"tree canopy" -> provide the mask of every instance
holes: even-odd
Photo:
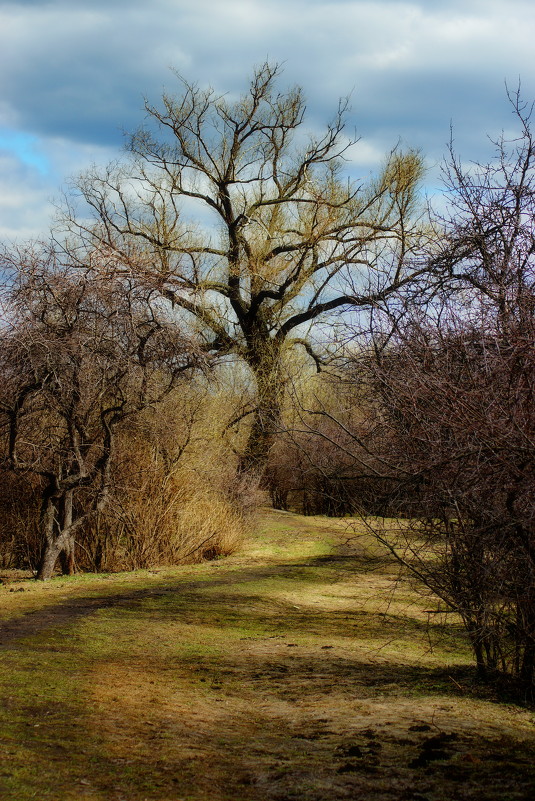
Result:
[[[94,216],[85,224],[71,210],[70,217],[89,249],[105,257],[109,268],[130,272],[155,287],[178,309],[193,319],[208,348],[220,354],[234,354],[246,362],[255,380],[257,397],[245,462],[253,466],[263,464],[281,410],[281,356],[287,345],[300,344],[318,361],[305,326],[335,311],[371,307],[413,282],[426,271],[414,256],[423,246],[428,233],[419,213],[418,187],[423,167],[418,153],[392,150],[379,177],[361,182],[349,179],[344,168],[358,139],[346,134],[347,101],[341,101],[331,123],[318,135],[304,131],[306,105],[300,89],[278,90],[279,67],[265,64],[255,71],[246,94],[235,100],[178,78],[181,90],[175,95],[165,93],[159,106],[146,102],[148,124],[130,136],[127,147],[129,158],[102,171],[93,169],[80,179],[77,186]]]

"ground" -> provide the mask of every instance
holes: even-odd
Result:
[[[0,591],[0,797],[6,801],[93,799],[100,801],[333,801],[344,799],[383,801],[509,801],[535,798],[535,711],[504,698],[476,680],[470,653],[459,621],[438,619],[432,602],[399,576],[396,566],[363,535],[346,542],[355,532],[348,522],[265,511],[257,533],[238,555],[202,565],[114,575],[58,578],[43,586],[5,570]]]

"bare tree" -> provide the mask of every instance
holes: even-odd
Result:
[[[375,529],[379,538],[452,610],[460,614],[466,626],[480,671],[497,670],[516,676],[532,696],[535,688],[535,239],[535,145],[530,125],[530,111],[515,93],[510,99],[521,131],[517,139],[496,141],[496,158],[488,164],[464,169],[454,153],[446,172],[451,204],[438,261],[450,274],[449,290],[432,302],[424,316],[406,308],[401,321],[396,309],[394,327],[382,341],[375,339],[374,358],[361,356],[355,365],[355,381],[370,392],[369,410],[376,423],[376,451],[389,481],[395,485],[396,512],[406,518],[397,528]]]
[[[86,173],[77,184],[83,198],[95,214],[92,223],[84,224],[71,209],[70,220],[88,244],[106,257],[108,265],[138,275],[196,323],[212,352],[236,354],[248,367],[256,389],[256,405],[243,465],[261,470],[280,419],[284,385],[280,359],[287,347],[300,346],[316,358],[306,327],[334,311],[367,308],[416,281],[426,269],[409,258],[425,243],[429,233],[418,212],[417,186],[423,170],[418,154],[392,151],[378,179],[356,184],[344,175],[343,166],[357,140],[345,134],[346,101],[341,102],[331,124],[317,137],[302,132],[306,107],[300,88],[281,93],[277,88],[279,68],[266,64],[255,71],[247,93],[236,101],[180,79],[181,91],[177,96],[165,94],[159,107],[146,103],[149,124],[129,137],[129,162]]]
[[[0,335],[0,419],[4,435],[3,467],[22,475],[33,475],[39,478],[41,490],[40,529],[44,546],[36,578],[49,579],[60,556],[64,572],[74,572],[74,536],[92,511],[102,509],[108,500],[115,435],[120,424],[143,409],[159,402],[202,362],[199,353],[164,311],[156,291],[139,288],[126,278],[107,278],[94,268],[76,269],[61,264],[52,249],[3,254],[2,268],[5,281],[3,301],[4,320]]]
[[[438,329],[414,324],[395,336],[396,351],[388,354],[368,374],[378,405],[383,435],[379,442],[394,490],[391,500],[398,515],[406,518],[399,527],[377,533],[424,583],[462,617],[468,631],[480,671],[499,669],[514,674],[531,686],[535,676],[535,418],[533,413],[535,384],[535,319],[523,313],[522,323],[514,330],[510,324],[506,342],[489,323],[475,328],[457,319]]]

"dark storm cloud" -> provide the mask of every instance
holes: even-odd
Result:
[[[35,203],[35,185],[29,186],[28,167],[41,171],[34,179],[43,193],[42,176],[48,164],[51,191],[71,172],[119,152],[123,130],[134,130],[143,120],[143,95],[156,102],[164,86],[172,91],[176,83],[169,66],[191,79],[234,95],[242,91],[253,66],[267,59],[285,63],[281,85],[300,83],[309,99],[310,124],[318,128],[331,115],[339,96],[352,92],[353,121],[363,139],[355,154],[358,164],[371,167],[400,137],[405,144],[420,147],[432,162],[440,159],[453,120],[460,150],[467,148],[472,159],[486,143],[485,135],[507,124],[504,79],[514,86],[521,75],[526,96],[535,98],[535,69],[532,58],[532,35],[535,28],[535,7],[524,0],[443,0],[362,2],[358,0],[174,0],[77,0],[23,1],[0,3],[0,53],[4,68],[0,73],[0,154],[10,166],[0,182],[0,192],[5,192],[6,180],[18,180],[18,190],[23,193],[25,185]],[[15,216],[7,226],[18,227]]]
[[[120,137],[119,128],[138,119],[143,91],[151,88],[154,65],[152,58],[158,48],[150,18],[146,19],[141,10],[136,14],[136,3],[129,4],[127,11],[118,4],[70,3],[13,3],[6,10],[8,32],[4,34],[4,59],[10,67],[1,82],[2,104],[17,126],[45,136],[59,136],[80,141],[101,144],[116,143]]]

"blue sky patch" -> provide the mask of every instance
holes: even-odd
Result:
[[[50,165],[48,160],[44,154],[40,151],[38,137],[23,132],[6,129],[0,129],[0,149],[16,155],[25,165],[36,169],[43,175],[48,175],[50,172]]]

